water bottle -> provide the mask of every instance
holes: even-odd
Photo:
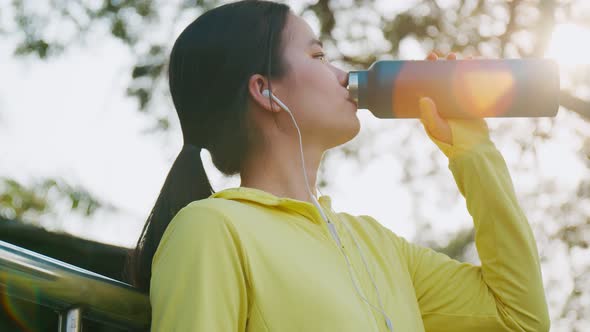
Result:
[[[436,61],[422,60],[381,60],[372,64],[368,70],[350,71],[348,86],[351,99],[356,101],[359,109],[367,109],[379,118],[419,118],[419,99],[424,96],[432,98],[442,118],[457,119],[496,117],[551,117],[556,115],[559,105],[559,96],[560,86],[558,65],[553,59],[477,59],[472,60],[440,60]]]

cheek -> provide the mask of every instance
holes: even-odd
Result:
[[[288,105],[295,113],[299,113],[297,117],[308,126],[313,127],[316,121],[315,126],[330,120],[330,117],[336,116],[338,112],[342,111],[341,108],[346,107],[346,101],[342,100],[342,95],[337,95],[339,83],[328,65],[316,59],[301,60],[293,63],[292,64],[292,72],[289,74],[287,90],[288,100]]]
[[[310,74],[302,85],[301,93],[299,96],[302,107],[307,111],[314,114],[321,113],[332,113],[337,108],[341,101],[338,98],[335,93],[337,89],[336,83],[332,80],[330,78],[331,73],[327,72],[317,71]]]
[[[310,59],[305,61],[301,61],[293,74],[294,80],[297,90],[300,90],[303,94],[315,96],[317,94],[325,95],[334,90],[335,87],[338,83],[333,73],[326,64],[317,59]]]

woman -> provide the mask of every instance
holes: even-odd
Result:
[[[427,134],[449,159],[449,165],[475,223],[475,240],[483,266],[460,263],[430,249],[407,242],[370,217],[333,212],[327,195],[315,200],[316,171],[325,151],[353,139],[360,129],[355,106],[347,94],[347,73],[326,62],[321,46],[307,23],[284,5],[257,0],[227,4],[204,13],[182,32],[172,48],[169,66],[170,89],[186,143],[172,167],[140,237],[131,267],[135,285],[151,295],[153,331],[548,331],[549,322],[537,250],[530,227],[519,206],[503,159],[490,140],[485,121],[447,121],[438,116],[435,104],[430,98],[421,98],[419,105]],[[215,166],[226,174],[241,174],[241,187],[213,193],[199,156],[202,148],[210,150]]]

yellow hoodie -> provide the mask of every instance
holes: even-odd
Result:
[[[256,189],[240,187],[217,192],[209,198],[191,203],[178,213],[167,228],[153,260],[150,296],[152,307],[152,331],[336,331],[341,332],[388,331],[382,315],[363,301],[356,291],[344,257],[315,207],[310,203],[276,196]],[[518,204],[504,160],[489,138],[485,121],[452,121],[453,145],[448,145],[429,136],[449,158],[449,165],[461,193],[465,196],[468,210],[474,219],[476,245],[482,265],[478,266],[459,262],[433,250],[410,243],[368,216],[356,216],[332,211],[329,197],[323,195],[319,200],[325,212],[335,225],[361,290],[370,303],[378,307],[379,300],[348,228],[359,243],[380,294],[384,310],[391,319],[395,332],[440,331],[549,331],[549,320],[536,244],[526,218]]]

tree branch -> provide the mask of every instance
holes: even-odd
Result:
[[[570,93],[570,92],[562,90],[559,97],[560,99],[560,105],[569,110],[575,112],[579,114],[586,119],[590,121],[590,101],[585,100],[575,96]]]

